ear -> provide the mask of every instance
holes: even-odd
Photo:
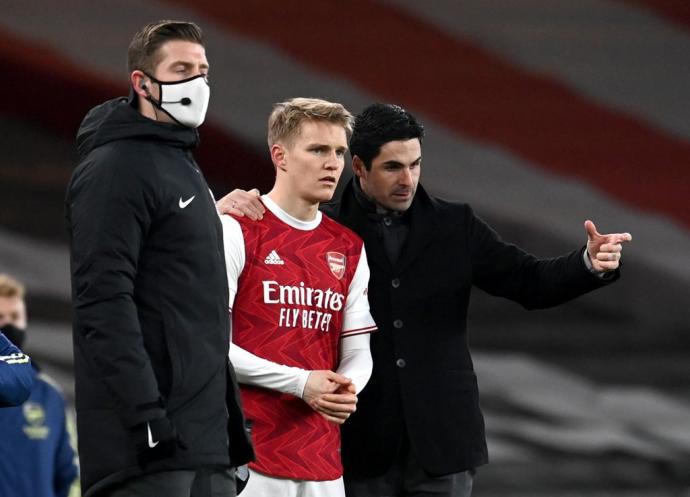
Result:
[[[145,98],[149,95],[150,91],[150,87],[148,91],[142,87],[143,84],[144,88],[152,83],[147,82],[147,78],[143,72],[139,70],[136,70],[131,73],[130,78],[131,85],[135,92],[142,97]]]
[[[354,155],[352,159],[352,163],[353,171],[356,176],[361,178],[366,172],[366,168],[362,160],[356,155]]]
[[[270,151],[271,158],[273,163],[276,168],[286,172],[287,160],[287,150],[281,143],[276,143],[271,146]]]
[[[19,317],[17,324],[16,323],[17,328],[21,329],[26,330],[27,326],[27,321],[26,304],[24,300],[21,300],[20,306]]]

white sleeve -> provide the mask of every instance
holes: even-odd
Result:
[[[225,260],[229,290],[229,300],[228,307],[231,312],[237,291],[238,280],[243,270],[245,263],[245,248],[243,234],[240,224],[230,215],[220,215],[223,228],[223,236]]]
[[[229,357],[240,383],[276,390],[294,395],[301,398],[310,372],[299,368],[282,365],[259,357],[230,342]],[[246,258],[243,233],[240,225],[235,219],[228,215],[220,215],[223,228],[224,248],[229,290],[229,309],[231,313],[238,287],[238,280],[243,270]]]
[[[359,394],[366,385],[372,373],[373,363],[372,357],[370,351],[370,333],[353,335],[343,338],[340,342],[340,361],[339,366],[336,372],[346,377],[351,379],[356,388],[356,393]]]
[[[257,356],[231,342],[229,356],[237,375],[238,381],[245,384],[276,390],[302,398],[303,393],[310,371],[295,367],[291,367],[273,362]]]
[[[376,324],[371,316],[367,294],[369,278],[370,273],[366,256],[364,245],[362,245],[362,250],[360,258],[351,283],[349,288],[344,315],[343,327],[341,333],[341,338],[359,334],[370,333],[378,328]]]

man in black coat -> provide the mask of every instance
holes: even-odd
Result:
[[[340,202],[324,206],[324,211],[360,235],[364,239],[371,270],[369,293],[371,312],[380,330],[371,336],[371,349],[374,365],[371,380],[358,399],[357,410],[342,427],[342,451],[347,497],[372,497],[425,496],[470,497],[474,469],[488,461],[483,418],[478,401],[477,383],[469,350],[466,323],[471,289],[474,285],[493,295],[506,297],[532,309],[555,306],[616,280],[623,242],[632,239],[628,233],[600,235],[591,221],[586,221],[587,245],[555,259],[540,259],[503,240],[465,204],[447,202],[431,196],[419,185],[423,128],[412,115],[396,105],[373,104],[357,116],[350,145],[355,176],[345,189]],[[256,203],[247,203],[253,193],[232,193],[220,202],[221,211],[241,208],[248,216],[258,215]]]
[[[235,482],[229,467],[245,463],[252,455],[240,406],[234,372],[228,361],[229,337],[228,294],[221,223],[204,177],[190,151],[198,142],[197,128],[204,119],[209,99],[208,67],[200,29],[194,23],[163,21],[147,25],[135,35],[129,49],[130,97],[108,101],[90,110],[81,125],[77,139],[81,160],[70,181],[66,201],[71,248],[77,424],[83,495],[194,497],[235,494]]]

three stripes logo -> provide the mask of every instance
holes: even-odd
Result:
[[[274,265],[284,265],[285,263],[280,257],[276,251],[277,250],[272,250],[265,259],[264,262],[265,264]]]

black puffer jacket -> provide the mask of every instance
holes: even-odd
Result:
[[[109,101],[89,111],[79,130],[77,140],[81,161],[71,177],[66,199],[66,211],[71,240],[71,266],[74,321],[74,348],[77,421],[83,493],[88,497],[109,485],[144,472],[214,466],[246,463],[252,451],[245,433],[232,368],[228,366],[229,329],[228,294],[221,226],[207,183],[189,151],[199,142],[196,130],[160,123],[143,117],[126,98]],[[144,422],[168,417],[187,449],[178,449],[174,455],[140,468],[135,448]]]

